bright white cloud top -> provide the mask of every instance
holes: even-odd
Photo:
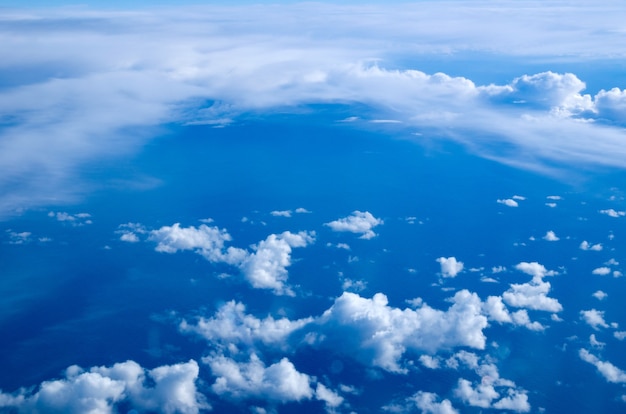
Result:
[[[365,239],[370,239],[376,236],[376,233],[371,229],[377,226],[383,224],[383,220],[375,217],[369,212],[354,211],[350,216],[326,223],[326,225],[336,232],[349,232],[359,234],[361,234],[360,238]]]

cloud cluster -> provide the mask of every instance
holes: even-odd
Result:
[[[116,364],[111,367],[94,367],[86,371],[77,366],[72,366],[68,368],[64,379],[43,382],[36,391],[22,390],[15,394],[0,394],[0,408],[13,408],[22,413],[40,412],[45,413],[52,412],[104,414],[114,412],[123,403],[138,410],[171,414],[177,413],[186,414],[194,414],[209,407],[202,395],[198,393],[196,386],[199,372],[198,364],[193,360],[189,362],[158,367],[148,371],[133,361],[128,361]]]
[[[150,232],[149,240],[157,243],[155,251],[172,254],[181,251],[190,250],[202,256],[207,260],[213,263],[223,263],[238,267],[252,286],[256,288],[273,290],[277,295],[295,295],[286,283],[288,276],[287,269],[291,264],[291,256],[292,248],[303,247],[314,242],[314,233],[305,232],[293,233],[287,231],[280,234],[272,234],[252,247],[252,252],[243,249],[230,246],[226,247],[225,243],[233,240],[226,230],[204,224],[197,227],[181,227],[178,222],[171,226],[165,226]]]
[[[369,212],[354,211],[350,216],[326,223],[324,224],[329,227],[334,231],[339,232],[349,232],[359,234],[361,239],[370,239],[376,236],[376,233],[371,229],[377,226],[383,224],[383,220],[376,218]]]
[[[487,319],[481,312],[481,302],[477,295],[465,290],[456,293],[450,300],[452,305],[445,311],[435,309],[425,304],[416,309],[402,309],[389,306],[386,296],[379,293],[370,298],[365,298],[354,293],[344,292],[335,302],[319,319],[320,328],[325,338],[325,342],[331,345],[335,344],[345,352],[356,357],[362,361],[392,372],[405,372],[399,361],[407,349],[417,350],[434,354],[441,350],[464,346],[479,349],[484,349],[486,338],[482,331],[487,325]]]
[[[436,261],[440,264],[441,268],[441,275],[445,278],[454,278],[457,274],[463,270],[464,266],[463,262],[457,261],[456,257],[439,257]]]

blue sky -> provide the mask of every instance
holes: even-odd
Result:
[[[623,295],[624,171],[626,164],[626,58],[624,10],[619,2],[466,1],[376,3],[218,2],[155,2],[5,3],[0,24],[0,221],[2,232],[0,251],[0,335],[4,338],[0,360],[0,408],[20,412],[419,412],[423,413],[494,412],[621,412],[626,402],[625,315],[618,298]]]

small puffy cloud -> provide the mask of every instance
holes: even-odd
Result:
[[[522,272],[532,276],[537,279],[541,279],[546,276],[553,276],[557,274],[557,272],[552,270],[548,271],[544,266],[537,262],[521,262],[514,267],[518,270]]]
[[[272,289],[276,294],[283,295],[281,294],[293,295],[293,293],[285,284],[288,277],[286,268],[291,265],[291,252],[293,248],[306,246],[314,241],[314,234],[306,232],[292,233],[288,231],[278,235],[273,234],[269,236],[254,247],[255,252],[248,255],[242,262],[240,266],[246,278],[254,288]]]
[[[256,399],[285,403],[292,401],[299,401],[312,398],[314,394],[311,384],[312,379],[306,374],[297,371],[292,362],[285,358],[267,367],[253,352],[250,357],[249,362],[238,362],[222,355],[211,355],[204,358],[202,362],[207,363],[216,379],[211,389],[218,395],[237,400]]]
[[[611,209],[600,210],[599,213],[607,215],[611,217],[616,218],[621,217],[626,215],[626,212],[624,211],[617,211],[611,208]]]
[[[600,342],[596,337],[595,334],[591,334],[589,340],[591,346],[595,348],[602,348],[606,345],[604,342]]]
[[[613,334],[613,336],[617,339],[621,341],[622,340],[626,339],[626,331],[615,331]]]
[[[562,311],[562,306],[557,299],[548,297],[547,295],[551,288],[550,283],[542,281],[539,277],[534,277],[530,282],[522,284],[511,284],[509,289],[501,295],[504,301],[511,306],[556,313]]]
[[[139,237],[134,233],[130,232],[125,232],[120,236],[120,240],[126,242],[132,243],[136,243],[140,241]]]
[[[307,214],[312,212],[308,210],[308,209],[300,207],[298,208],[296,208],[295,213],[300,214]]]
[[[546,235],[544,236],[543,237],[544,240],[549,241],[556,241],[560,240],[560,238],[556,236],[555,232],[553,231],[547,231]]]
[[[592,294],[592,296],[599,300],[603,300],[609,295],[603,291],[599,290]]]
[[[499,203],[509,207],[517,207],[519,206],[518,202],[513,199],[496,199],[497,203]]]
[[[601,243],[595,244],[591,244],[586,241],[582,241],[579,247],[582,250],[600,251],[604,248],[603,247]]]
[[[13,395],[0,393],[0,408],[15,408],[19,413],[42,412],[87,413],[102,414],[116,412],[118,407],[122,405],[142,411],[159,412],[167,414],[196,414],[202,409],[209,408],[202,395],[197,392],[196,383],[199,371],[198,363],[190,359],[190,362],[158,367],[148,371],[133,361],[120,362],[110,367],[95,367],[86,372],[76,365],[68,368],[64,379],[46,381],[41,384],[35,393],[23,389]]]
[[[562,200],[562,197],[560,196],[553,195],[545,197],[550,200]]]
[[[339,232],[349,232],[359,234],[361,234],[360,238],[365,239],[370,239],[376,236],[376,233],[371,229],[384,223],[383,220],[376,218],[369,212],[354,211],[350,216],[327,223],[324,224],[329,227],[334,231]]]
[[[122,241],[131,243],[135,243],[140,241],[139,234],[146,234],[148,231],[144,226],[139,223],[134,223],[130,222],[125,224],[120,225],[115,233],[121,234],[120,239]]]
[[[494,274],[504,272],[507,270],[505,266],[496,266],[491,268],[491,272]]]
[[[270,214],[275,217],[284,217],[288,218],[292,216],[292,211],[290,210],[280,210],[282,211],[274,210],[276,211],[271,211]]]
[[[344,399],[337,393],[328,388],[321,383],[317,383],[315,394],[316,399],[324,402],[327,408],[332,409],[338,407],[343,403]]]
[[[538,322],[531,322],[526,310],[522,309],[512,313],[510,313],[503,302],[502,297],[498,296],[489,296],[483,304],[483,311],[490,321],[495,321],[499,323],[510,323],[519,326],[523,326],[530,330],[539,331],[546,329]]]
[[[611,269],[607,267],[600,267],[592,270],[592,274],[596,275],[600,275],[602,276],[607,275],[611,273]]]
[[[429,355],[424,354],[419,357],[419,360],[422,365],[427,368],[432,369],[438,369],[440,366],[440,362],[439,358],[433,357]]]
[[[226,248],[225,243],[232,240],[231,236],[225,230],[203,224],[198,227],[191,226],[184,228],[178,223],[171,226],[164,226],[157,230],[151,231],[149,239],[157,244],[155,251],[167,253],[175,253],[179,251],[190,250],[202,256],[209,261],[215,263],[223,263],[238,267],[242,272],[249,283],[255,288],[272,289],[277,295],[294,295],[286,283],[288,276],[287,267],[291,265],[291,256],[292,248],[303,247],[314,242],[314,233],[305,232],[293,233],[287,231],[280,234],[272,234],[253,247],[252,253],[240,248],[230,247]]]
[[[590,309],[592,310],[580,311],[581,319],[584,321],[595,330],[599,330],[600,327],[604,328],[608,328],[609,326],[604,319],[604,311],[599,311],[595,309]]]
[[[615,383],[626,383],[626,373],[611,363],[609,362],[602,361],[594,355],[585,349],[579,349],[579,356],[582,360],[591,364],[595,366],[598,371],[608,382]]]
[[[180,325],[181,332],[194,332],[212,343],[220,343],[225,345],[234,344],[243,344],[250,346],[257,342],[265,344],[281,344],[285,342],[286,338],[295,331],[312,322],[314,318],[306,318],[293,321],[286,318],[275,319],[271,316],[261,319],[245,313],[245,306],[241,303],[230,301],[220,307],[214,316],[210,318],[200,317],[194,324],[183,320]]]
[[[16,232],[9,230],[7,231],[9,238],[9,244],[19,245],[24,244],[25,244],[31,241],[32,232],[26,232],[28,231],[20,232]]]
[[[477,295],[466,290],[458,291],[450,300],[453,304],[445,311],[434,309],[423,303],[416,309],[401,309],[389,306],[386,295],[378,293],[371,299],[365,298],[354,293],[344,292],[326,312],[317,320],[329,346],[335,345],[349,354],[365,362],[392,372],[405,372],[400,363],[400,359],[406,350],[425,351],[432,354],[442,349],[449,349],[461,346],[484,349],[486,339],[482,331],[487,325],[487,319],[482,313],[481,302]]]
[[[457,261],[455,257],[450,257],[446,258],[442,256],[435,260],[440,264],[441,268],[441,273],[443,277],[447,278],[451,278],[455,277],[458,273],[462,271],[464,266],[463,262]]]
[[[557,204],[552,202],[547,202],[549,203],[545,203],[546,206],[552,208],[558,207],[557,206]]]
[[[453,407],[451,402],[447,398],[441,401],[437,394],[423,391],[420,391],[408,399],[424,414],[458,414],[458,411]]]

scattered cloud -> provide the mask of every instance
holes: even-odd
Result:
[[[73,215],[66,212],[55,212],[51,211],[48,213],[48,217],[54,218],[58,221],[67,223],[73,226],[82,226],[92,224],[91,215],[87,213],[78,213]]]
[[[498,198],[497,203],[503,204],[509,207],[518,207],[518,202],[513,199],[499,199]]]
[[[579,356],[582,360],[591,364],[595,366],[598,371],[608,382],[615,383],[626,383],[626,373],[611,363],[603,361],[585,349],[579,349]]]
[[[441,273],[444,278],[453,278],[457,276],[457,274],[463,270],[464,266],[463,262],[457,261],[455,257],[451,257],[445,258],[446,257],[441,257],[435,260],[440,264],[441,268]]]
[[[592,296],[599,300],[604,300],[608,295],[608,294],[600,290],[598,290],[592,294]]]
[[[24,389],[15,394],[5,394],[0,392],[0,408],[15,408],[20,412],[114,413],[122,405],[142,411],[157,411],[167,414],[181,413],[186,414],[195,414],[209,407],[204,398],[197,390],[196,385],[199,372],[198,364],[193,360],[189,362],[162,366],[147,371],[134,361],[119,362],[111,367],[94,367],[87,371],[77,366],[71,366],[66,371],[64,379],[46,381],[41,384],[36,391]]]
[[[354,211],[350,216],[327,223],[324,224],[329,227],[334,231],[339,232],[348,232],[360,234],[362,239],[370,239],[376,236],[376,233],[371,229],[384,223],[383,220],[376,218],[369,212]]]
[[[611,273],[611,269],[607,267],[600,267],[592,270],[592,274],[597,275],[603,275],[601,276],[607,275]]]
[[[275,210],[270,212],[271,215],[277,217],[283,217],[290,218],[292,215],[292,211],[290,210],[283,210],[279,211]]]
[[[586,241],[581,242],[579,249],[587,251],[587,250],[596,251],[600,251],[604,248],[603,247],[601,243],[593,244],[591,244],[585,240]]]
[[[609,326],[604,319],[604,311],[599,311],[595,309],[590,309],[592,310],[580,311],[581,319],[585,322],[595,330],[599,330],[599,328],[608,328]]]
[[[547,231],[546,235],[544,236],[543,237],[544,240],[549,241],[556,241],[560,240],[560,238],[556,236],[555,232],[553,231]]]
[[[617,211],[611,208],[611,209],[600,210],[599,213],[607,215],[614,218],[622,217],[626,215],[626,211]]]

